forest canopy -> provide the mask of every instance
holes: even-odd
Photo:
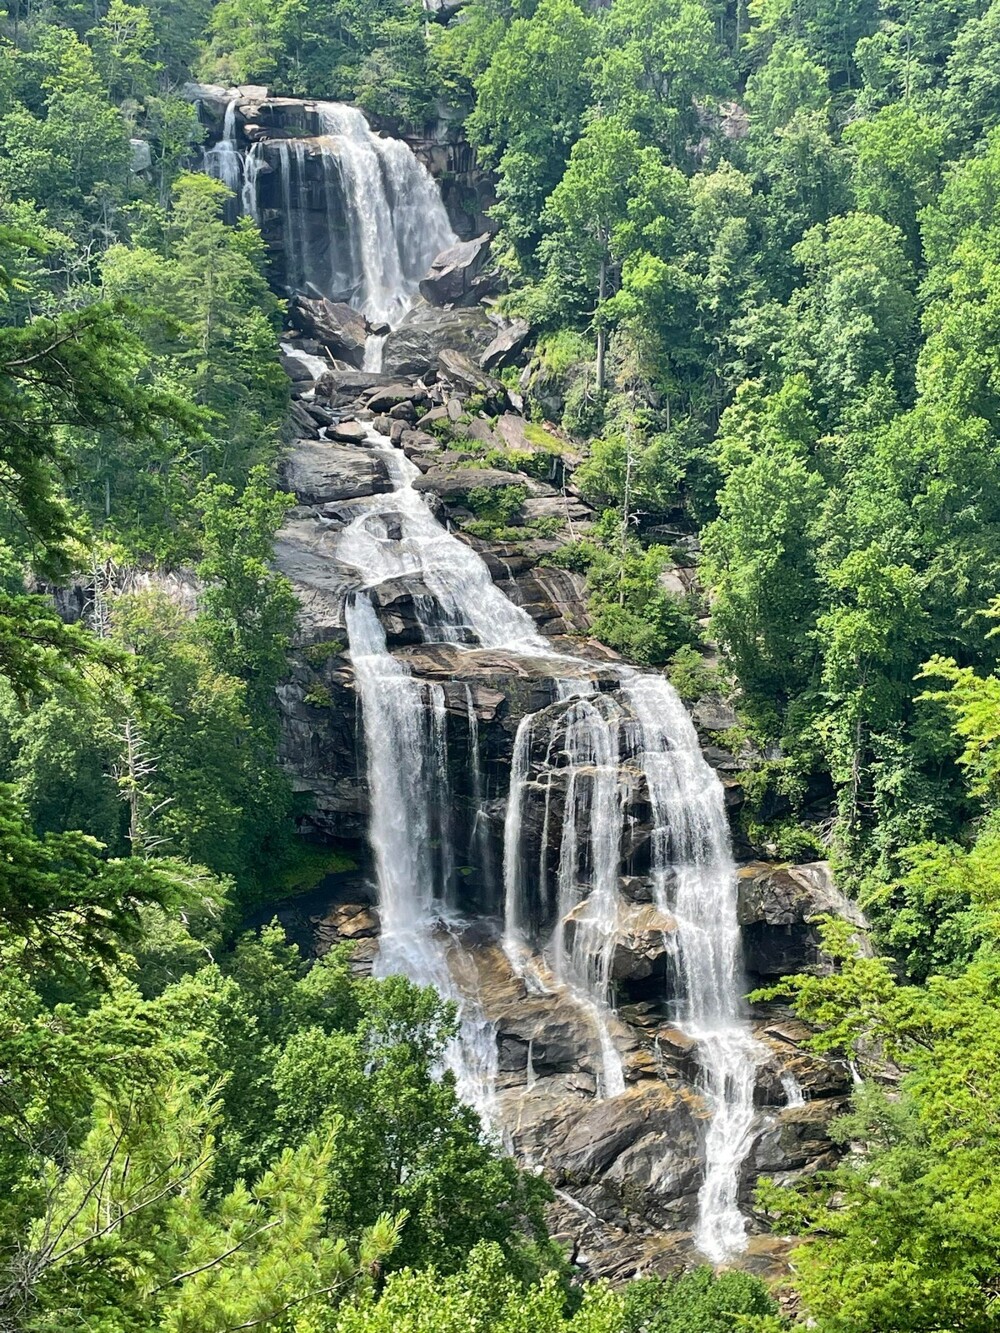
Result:
[[[824,1333],[985,1333],[998,1325],[1000,877],[1000,5],[954,0],[444,0],[8,1],[0,32],[0,1330],[25,1333],[233,1333],[237,1330],[494,1333],[772,1333],[797,1323]],[[595,636],[633,661],[665,669],[685,698],[725,697],[738,719],[719,743],[753,757],[743,829],[749,844],[789,863],[827,857],[873,923],[873,956],[836,924],[825,927],[830,969],[775,988],[814,1027],[816,1048],[848,1057],[867,1077],[838,1126],[841,1164],[793,1188],[762,1187],[756,1209],[799,1242],[782,1308],[760,1279],[732,1271],[582,1288],[544,1222],[549,1187],[506,1157],[440,1067],[457,1019],[452,1005],[399,979],[357,979],[340,953],[306,963],[277,927],[246,927],[319,872],[293,832],[299,799],[278,763],[275,691],[285,672],[296,599],[270,559],[290,498],[277,480],[290,396],[277,345],[285,308],[268,284],[265,245],[252,218],[226,221],[227,188],[198,170],[204,133],[184,84],[193,79],[356,103],[384,128],[427,135],[446,120],[495,180],[493,251],[504,274],[503,310],[531,326],[529,364],[513,373],[530,413],[580,449],[574,483],[602,514],[593,535],[561,547],[551,562],[585,575]],[[138,572],[167,571],[205,590],[192,613]],[[69,616],[52,593],[86,587],[87,616]],[[666,576],[676,563],[696,571],[698,591],[677,595]]]

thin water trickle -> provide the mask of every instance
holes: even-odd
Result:
[[[785,1071],[781,1076],[780,1080],[788,1108],[798,1108],[806,1105],[806,1098],[802,1086],[793,1074]]]
[[[236,144],[236,113],[238,99],[232,98],[227,105],[224,121],[223,135],[220,141],[204,153],[204,163],[206,172],[226,185],[238,199],[240,193],[243,170],[242,156]]]

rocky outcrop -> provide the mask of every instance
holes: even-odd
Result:
[[[446,307],[475,305],[493,290],[496,278],[483,272],[489,255],[491,239],[486,233],[471,240],[460,242],[440,253],[433,262],[427,274],[420,284],[421,295],[432,305]]]
[[[501,329],[483,352],[479,364],[484,370],[492,372],[516,361],[527,345],[531,335],[530,327],[524,319],[516,319]]]
[[[401,324],[389,334],[383,347],[383,369],[397,375],[425,376],[436,369],[441,352],[452,349],[468,357],[477,359],[495,331],[480,306],[450,310],[438,309],[426,303],[418,303],[407,315]]]
[[[299,294],[291,302],[291,318],[298,328],[328,348],[334,358],[343,361],[359,370],[363,367],[369,326],[363,315],[345,303],[333,302],[322,297],[312,299]]]
[[[589,1273],[627,1276],[638,1271],[668,1271],[690,1261],[709,1110],[702,1097],[698,1042],[678,1028],[678,948],[669,882],[651,882],[653,817],[640,756],[641,739],[622,697],[614,656],[587,641],[586,591],[580,575],[544,564],[545,539],[491,541],[469,536],[501,588],[554,636],[572,634],[572,658],[425,642],[422,626],[433,591],[412,574],[368,589],[393,655],[434,706],[447,775],[449,840],[456,853],[451,894],[471,926],[440,928],[457,984],[479,1009],[496,1049],[495,1114],[516,1156],[547,1175],[558,1191],[551,1223]],[[300,500],[277,537],[276,561],[293,582],[301,604],[294,668],[281,688],[282,758],[308,807],[301,823],[310,836],[347,850],[360,862],[352,897],[331,885],[331,899],[310,907],[304,925],[317,951],[349,944],[356,970],[369,971],[378,948],[378,918],[364,842],[369,805],[353,671],[347,648],[343,609],[364,574],[338,557],[338,536],[364,509],[365,498],[388,490],[385,462],[368,446],[370,420],[425,471],[414,483],[446,517],[462,522],[470,491],[524,487],[522,523],[538,516],[586,526],[594,516],[571,490],[572,454],[557,436],[531,428],[509,410],[494,421],[469,410],[485,372],[446,348],[423,378],[330,371],[299,402],[330,417],[317,438],[292,446],[284,478]],[[569,790],[560,724],[573,698],[572,680],[589,698],[610,695],[619,710],[620,799],[627,815],[619,848],[620,908],[610,941],[609,978],[618,1008],[601,1031],[592,1008],[555,980],[540,948],[516,971],[496,935],[505,895],[503,864],[507,795],[519,722],[532,714],[524,788],[545,798],[525,801],[519,842],[533,875],[524,906],[526,931],[541,942],[559,928],[566,950],[587,926],[587,900],[560,919],[558,837]],[[748,1214],[755,1180],[762,1172],[792,1181],[835,1160],[828,1127],[850,1088],[850,1071],[807,1050],[808,1029],[773,1004],[754,1010],[754,1031],[762,1053],[755,1092],[755,1146],[740,1177]],[[816,911],[849,911],[823,866],[782,868],[758,862],[741,873],[740,917],[755,981],[819,962]],[[511,470],[480,467],[438,435],[456,428],[511,461]],[[518,470],[534,449],[560,458],[560,488]],[[780,1261],[781,1245],[755,1236],[748,1262],[767,1272]],[[607,1039],[620,1057],[625,1091],[605,1096]],[[390,507],[380,506],[376,537],[391,543],[404,529]],[[706,703],[700,718],[709,735],[726,714]]]
[[[339,444],[324,440],[300,440],[293,449],[284,467],[283,483],[306,505],[322,505],[330,501],[347,500],[391,490],[392,486],[383,460],[373,453],[348,444]]]
[[[767,863],[755,863],[740,869],[738,913],[743,935],[746,966],[751,975],[762,979],[773,978],[823,967],[818,922],[824,916],[840,917],[856,927],[860,947],[867,948],[867,923],[862,913],[836,886],[828,862],[818,862],[799,866],[776,867]]]

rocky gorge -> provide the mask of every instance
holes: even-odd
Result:
[[[822,863],[784,866],[757,859],[740,829],[742,759],[719,744],[721,700],[706,699],[693,710],[699,734],[661,677],[648,686],[591,635],[584,578],[557,563],[558,549],[590,531],[596,516],[572,484],[580,449],[552,425],[527,418],[515,370],[525,362],[531,331],[492,308],[496,286],[474,170],[446,168],[445,211],[409,234],[402,191],[428,205],[434,182],[376,144],[362,146],[382,175],[388,232],[399,262],[389,279],[364,248],[342,141],[363,133],[352,118],[258,89],[196,90],[220,172],[263,228],[275,285],[291,298],[282,360],[292,382],[291,430],[282,479],[297,501],[277,539],[275,562],[293,583],[301,608],[290,673],[280,689],[282,761],[305,805],[301,834],[357,867],[332,876],[281,915],[318,953],[345,943],[359,971],[396,964],[455,998],[463,1024],[455,1075],[514,1154],[554,1184],[553,1226],[586,1271],[618,1277],[681,1266],[706,1249],[703,1212],[711,1134],[744,1079],[741,1127],[726,1147],[739,1238],[708,1257],[778,1272],[787,1244],[757,1225],[752,1192],[760,1174],[788,1180],[835,1160],[827,1128],[851,1088],[850,1070],[805,1051],[806,1029],[778,1005],[742,1006],[740,996],[787,973],[822,967],[815,918],[832,912],[865,927]],[[739,1060],[714,1087],[705,1054],[713,1039],[692,1026],[691,913],[681,910],[699,887],[722,896],[706,927],[732,934],[712,975],[733,980],[732,1010],[709,1015],[738,1033]]]

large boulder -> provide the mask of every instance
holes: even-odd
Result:
[[[438,254],[419,286],[421,295],[430,303],[437,306],[475,305],[489,289],[490,281],[481,274],[489,254],[491,239],[488,232],[474,239],[456,244]]]
[[[372,451],[323,441],[299,440],[284,465],[284,483],[304,504],[319,504],[335,500],[354,499],[393,490],[384,459]]]
[[[450,347],[468,356],[477,358],[490,339],[492,328],[482,308],[439,309],[422,302],[407,314],[402,324],[388,335],[383,348],[382,366],[385,371],[399,375],[423,375],[436,368],[440,352]]]
[[[528,323],[522,319],[516,319],[499,331],[480,358],[480,366],[487,371],[496,370],[515,361],[527,345],[531,332]]]
[[[438,22],[446,24],[465,7],[469,0],[424,0],[424,9],[428,15]]]
[[[378,386],[366,401],[365,405],[367,409],[376,414],[391,414],[394,409],[406,404],[417,404],[427,402],[427,391],[422,387],[401,382],[394,382]],[[414,411],[413,419],[418,415]]]
[[[465,355],[454,349],[449,348],[441,351],[438,357],[438,364],[441,375],[455,388],[462,392],[480,395],[493,409],[500,410],[506,408],[508,401],[506,389],[500,381],[482,371]]]
[[[152,154],[150,142],[142,139],[133,138],[129,140],[130,148],[130,171],[136,174],[152,170]]]
[[[425,492],[434,492],[445,504],[461,504],[473,489],[499,489],[511,486],[523,486],[529,493],[544,494],[552,489],[518,474],[487,468],[466,467],[451,469],[444,467],[432,467],[428,472],[413,481],[414,489]]]
[[[859,947],[870,952],[867,936],[868,924],[862,912],[835,885],[828,862],[816,862],[805,865],[778,867],[765,863],[754,863],[739,871],[738,917],[742,932],[746,967],[751,974],[767,978],[816,969],[824,965],[820,945],[818,918],[825,916],[839,917],[856,928]]]
[[[363,367],[368,330],[364,316],[346,303],[334,302],[322,297],[313,299],[298,294],[292,301],[292,315],[298,326],[327,347],[336,359],[343,361],[359,370]]]

